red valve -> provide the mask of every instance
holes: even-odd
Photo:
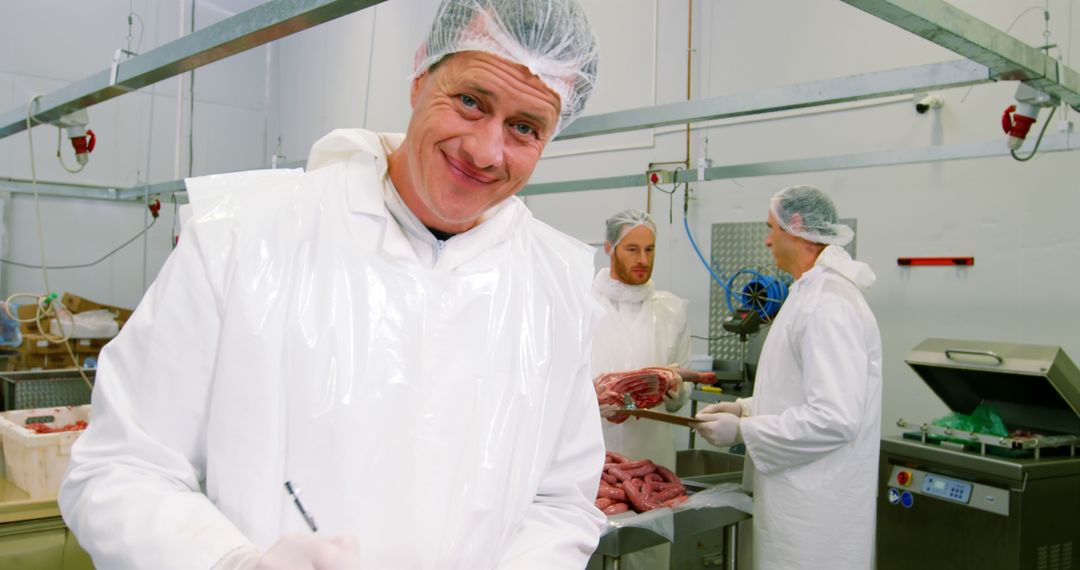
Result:
[[[1009,135],[1008,146],[1014,150],[1020,148],[1032,124],[1037,120],[1038,108],[1023,103],[1019,112],[1016,105],[1011,105],[1004,110],[1002,117],[1002,126],[1004,131]]]
[[[659,181],[659,177],[657,173],[653,172],[650,177],[651,183],[656,185]]]
[[[81,164],[86,164],[88,160],[88,154],[93,151],[96,144],[96,134],[91,130],[87,130],[84,135],[72,136],[70,140],[75,152],[77,161]]]
[[[160,200],[155,199],[154,203],[148,204],[149,210],[153,218],[158,218],[160,213],[161,207]]]
[[[1016,105],[1010,105],[1004,110],[1001,121],[1002,121],[1002,127],[1005,133],[1009,133],[1013,127],[1013,123],[1011,115],[1016,109]]]

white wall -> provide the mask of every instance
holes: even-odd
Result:
[[[859,219],[858,256],[872,265],[880,280],[867,296],[879,320],[887,353],[883,431],[891,434],[896,417],[929,419],[945,413],[945,407],[902,362],[906,352],[924,337],[933,336],[1059,344],[1080,360],[1080,336],[1075,332],[1080,306],[1071,294],[1080,256],[1080,230],[1072,213],[1080,210],[1080,153],[1046,153],[1025,164],[1002,158],[717,181],[694,185],[689,219],[698,242],[708,244],[711,223],[764,221],[768,197],[794,182],[818,185],[834,196],[842,216]],[[196,82],[195,173],[260,167],[280,142],[287,161],[303,159],[311,143],[330,129],[347,125],[402,132],[408,120],[408,79],[414,50],[430,19],[434,0],[394,0],[199,70]],[[693,3],[692,93],[697,99],[960,57],[840,2],[826,0],[737,2],[730,0],[699,0]],[[706,154],[718,165],[1002,139],[998,117],[1012,99],[1016,84],[1005,82],[943,92],[945,108],[919,116],[905,97],[694,125],[690,161]],[[0,25],[0,110],[24,104],[32,92],[49,90],[103,68],[126,36],[127,1],[99,2],[92,8],[52,0],[9,7]],[[675,0],[583,0],[601,39],[600,80],[587,114],[685,100],[688,2]],[[90,108],[104,143],[83,174],[73,178],[58,170],[51,156],[56,134],[44,126],[34,130],[40,177],[55,180],[131,185],[135,179],[172,180],[175,145],[175,80]],[[687,153],[684,127],[675,127],[552,144],[533,181],[564,180],[644,172],[650,163],[682,160]],[[142,215],[139,206],[46,200],[47,245],[57,261],[81,260],[107,250],[139,229]],[[709,281],[681,230],[682,196],[674,200],[674,224],[668,225],[668,197],[654,192],[650,206],[662,228],[655,281],[691,301],[694,333],[706,335]],[[596,243],[602,239],[602,219],[621,208],[649,204],[644,188],[529,197],[526,201],[538,217],[583,240]],[[80,291],[97,300],[133,305],[141,291],[142,253],[133,248],[95,271],[65,274],[52,289]],[[1044,42],[1042,15],[1008,0],[955,0],[957,6],[1033,45]],[[1080,14],[1069,0],[1050,0],[1050,42],[1059,44],[1065,64],[1080,68],[1080,47],[1073,41]],[[17,196],[6,209],[11,258],[35,259],[30,201]],[[148,24],[146,48],[177,37],[179,2],[134,2]],[[28,177],[25,135],[0,139],[0,176]],[[898,268],[897,256],[972,255],[977,260],[972,268]],[[151,232],[148,274],[154,274],[168,250],[168,218]],[[251,5],[253,1],[200,2],[198,26]],[[33,272],[3,268],[3,290],[40,289],[40,277]],[[67,55],[54,46],[49,34],[73,34],[92,29],[85,48]],[[187,168],[185,129],[181,142],[183,170]],[[151,93],[156,98],[153,123],[148,119]],[[149,173],[146,168],[147,138],[152,138]]]
[[[195,174],[259,167],[267,164],[266,46],[250,51],[199,69],[195,80],[194,161],[189,163],[190,99],[186,79],[182,93],[181,126],[177,132],[177,98],[179,78],[168,80],[89,108],[90,124],[99,141],[85,169],[76,175],[65,172],[55,158],[57,135],[55,127],[43,125],[33,128],[34,158],[39,181],[128,187],[186,177],[190,163]],[[131,48],[143,53],[179,37],[181,25],[189,30],[191,3],[144,0],[105,0],[90,3],[43,0],[6,3],[0,22],[0,108],[5,112],[14,108],[24,109],[35,93],[47,93],[109,67],[116,49],[128,46],[128,13],[131,8],[142,20],[144,31],[135,18]],[[140,232],[145,224],[142,204],[41,198],[41,215],[48,265],[80,264],[93,261]],[[51,291],[68,291],[104,303],[134,307],[144,292],[144,282],[151,282],[172,248],[172,206],[167,204],[160,219],[147,235],[99,265],[85,269],[51,271],[48,278]],[[40,263],[33,200],[26,194],[5,197],[4,224],[6,231],[3,258],[34,264]],[[26,132],[0,139],[0,178],[31,179],[31,169]],[[42,293],[45,289],[41,271],[3,265],[0,269],[0,291]],[[195,16],[197,30],[259,3],[255,0],[230,0],[223,2],[198,2]],[[76,165],[66,137],[62,149],[69,168]]]

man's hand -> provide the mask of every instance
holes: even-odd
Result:
[[[308,533],[292,533],[284,536],[262,556],[254,566],[254,570],[359,570],[358,545],[351,536],[339,536],[327,538]]]
[[[667,404],[676,404],[680,405],[685,402],[681,401],[683,395],[685,382],[679,380],[674,386],[666,391],[662,400]]]
[[[694,429],[707,441],[717,447],[729,446],[742,441],[739,425],[740,421],[739,416],[732,413],[719,411],[715,412],[709,412],[704,410],[695,416],[701,422],[694,425]]]
[[[710,404],[701,410],[700,410],[699,415],[704,413],[709,414],[724,413],[733,414],[739,417],[743,416],[742,404],[735,402],[718,402]]]

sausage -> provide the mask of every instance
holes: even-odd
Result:
[[[606,515],[620,514],[619,513],[625,512],[630,508],[626,503],[618,502],[620,503],[615,503],[601,510]]]
[[[605,497],[597,498],[594,504],[598,509],[602,510],[615,503],[616,501],[613,499]]]
[[[647,474],[655,472],[658,467],[650,461],[649,463],[636,468],[628,469],[620,465],[620,469],[623,473],[632,478],[640,478]]]
[[[673,487],[668,489],[660,491],[648,498],[649,501],[663,505],[668,501],[684,494],[684,490],[677,487]]]
[[[598,497],[605,497],[620,501],[626,501],[627,498],[624,490],[620,488],[602,484],[598,490]]]
[[[671,499],[663,504],[663,506],[673,508],[685,502],[690,498],[686,495],[681,495]]]
[[[665,467],[661,465],[656,465],[656,471],[667,481],[673,483],[681,483],[680,479],[676,474]]]
[[[645,482],[643,486],[643,491],[646,495],[646,496],[673,488],[678,489],[682,492],[686,491],[683,485],[677,483],[657,482]]]
[[[641,488],[644,483],[639,479],[632,479],[623,483],[623,487],[626,492],[628,498],[637,511],[644,512],[657,508],[659,504],[648,500],[644,495]]]

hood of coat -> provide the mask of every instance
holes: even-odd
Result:
[[[868,288],[876,281],[876,276],[867,264],[859,261],[853,260],[847,252],[842,247],[831,245],[823,250],[817,259],[815,265],[834,272],[840,275],[852,283],[862,291]]]
[[[593,289],[596,293],[613,302],[634,303],[643,303],[656,289],[651,279],[642,285],[629,285],[610,277],[610,268],[604,267],[596,275],[593,282]]]
[[[375,158],[379,176],[385,175],[386,170],[386,155],[400,145],[405,135],[394,133],[386,133],[380,134],[360,129],[336,129],[325,135],[312,146],[306,166],[308,173],[338,162],[346,162],[358,155],[369,155]]]

